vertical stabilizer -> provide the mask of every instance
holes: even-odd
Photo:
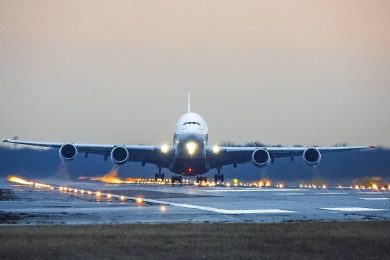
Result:
[[[191,111],[191,97],[189,92],[188,94],[188,113],[192,112]]]

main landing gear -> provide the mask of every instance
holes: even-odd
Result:
[[[171,179],[171,183],[174,184],[175,182],[179,182],[177,183],[182,184],[183,181],[182,176],[172,176]]]
[[[220,174],[222,173],[220,172],[222,168],[221,167],[217,169],[218,171],[218,173],[214,175],[215,183],[217,184],[218,182],[223,183],[224,183],[224,174]]]
[[[155,181],[157,182],[159,180],[164,181],[165,177],[163,172],[162,174],[160,169],[158,173],[155,173]]]

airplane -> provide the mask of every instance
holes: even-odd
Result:
[[[28,141],[9,139],[4,139],[2,143],[9,143],[43,147],[59,149],[59,155],[62,160],[67,162],[75,159],[78,153],[83,153],[85,159],[90,154],[102,155],[105,161],[110,157],[111,161],[117,165],[122,165],[128,162],[140,162],[143,167],[147,164],[152,164],[157,166],[158,170],[155,174],[155,180],[159,179],[164,180],[165,176],[161,169],[168,169],[174,174],[171,179],[172,183],[182,183],[182,176],[197,176],[196,181],[198,182],[207,181],[207,177],[200,176],[215,168],[217,172],[214,176],[215,182],[224,182],[224,174],[221,173],[223,166],[232,165],[236,169],[238,164],[242,164],[251,161],[254,166],[261,168],[266,166],[270,163],[274,163],[275,159],[289,156],[292,162],[299,155],[308,166],[317,166],[321,160],[322,154],[376,148],[372,146],[326,147],[272,147],[268,146],[264,147],[234,147],[208,146],[208,129],[206,121],[199,114],[191,112],[191,102],[190,95],[188,95],[188,111],[177,120],[174,132],[172,145],[165,144],[160,146],[136,145],[91,144],[73,143],[57,143]]]

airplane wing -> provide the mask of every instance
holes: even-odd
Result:
[[[376,146],[347,146],[345,147],[219,147],[217,152],[210,149],[207,151],[210,165],[211,168],[219,168],[225,165],[234,165],[235,167],[240,164],[252,161],[252,157],[255,151],[259,150],[263,150],[267,151],[272,162],[277,158],[288,157],[292,160],[296,157],[305,155],[303,154],[310,149],[314,149],[319,152],[319,158],[321,154],[350,151],[357,150],[372,149]]]
[[[101,144],[91,144],[71,143],[76,148],[78,153],[83,153],[85,158],[87,158],[89,154],[93,154],[100,155],[104,156],[104,160],[107,160],[111,153],[113,149],[117,147],[121,147],[125,148],[128,152],[128,161],[138,162],[142,162],[142,164],[148,163],[156,165],[162,168],[168,168],[170,159],[173,155],[173,151],[170,147],[166,147],[164,152],[160,146],[133,145],[123,145]],[[52,148],[59,149],[67,143],[61,143],[41,142],[20,140],[4,139],[2,143],[9,143],[26,145],[30,146]]]

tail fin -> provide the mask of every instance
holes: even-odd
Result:
[[[188,113],[192,112],[191,111],[191,97],[189,92],[188,94]]]

